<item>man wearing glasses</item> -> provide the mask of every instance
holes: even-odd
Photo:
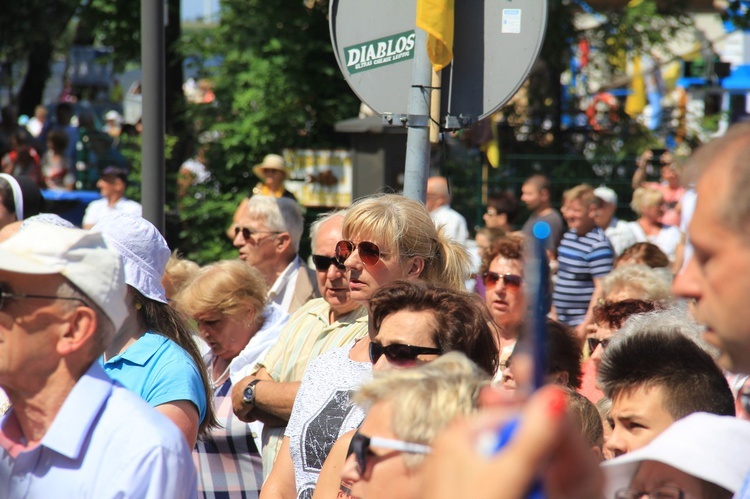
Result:
[[[36,223],[0,245],[0,386],[9,396],[11,407],[0,419],[0,498],[41,497],[176,497],[195,498],[197,493],[196,472],[187,443],[178,428],[134,394],[108,378],[97,361],[128,314],[125,303],[126,287],[119,256],[108,248],[100,234]]]
[[[258,420],[265,423],[263,434],[264,445],[263,452],[264,475],[268,475],[282,441],[286,427],[303,373],[311,359],[330,349],[342,346],[367,334],[367,313],[365,308],[352,300],[346,271],[333,259],[335,244],[342,239],[342,229],[345,212],[339,211],[322,217],[311,225],[310,232],[318,287],[322,294],[322,298],[311,300],[297,310],[292,316],[282,332],[277,342],[259,363],[259,371],[239,381],[233,393],[233,402],[235,413],[241,420],[248,421]],[[252,392],[252,402],[247,401]]]
[[[299,205],[292,199],[267,196],[253,196],[247,203],[247,208],[235,226],[233,243],[239,253],[239,258],[260,271],[269,287],[268,298],[289,313],[292,313],[309,300],[320,296],[314,271],[308,268],[298,255],[299,245],[303,230],[304,221]]]

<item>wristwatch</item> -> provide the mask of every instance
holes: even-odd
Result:
[[[260,379],[255,379],[248,384],[245,388],[243,392],[243,399],[244,403],[254,407],[255,403],[255,385],[261,381]]]

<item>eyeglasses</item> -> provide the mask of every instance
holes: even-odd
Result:
[[[497,216],[498,214],[498,212],[493,208],[488,208],[485,213],[485,215],[490,216]]]
[[[346,240],[342,240],[337,243],[335,249],[335,257],[339,264],[343,265],[344,263],[354,251],[356,249],[358,250],[360,259],[365,265],[372,266],[377,264],[381,257],[386,256],[385,254],[381,254],[380,249],[375,243],[364,241],[357,244]]]
[[[235,237],[241,232],[244,239],[249,240],[253,235],[260,234],[280,234],[280,231],[263,231],[251,229],[249,228],[236,226],[234,230]]]
[[[484,283],[486,287],[492,287],[496,285],[501,278],[506,286],[518,288],[522,285],[523,281],[523,277],[513,274],[507,273],[502,275],[495,272],[487,271],[483,273],[483,277]]]
[[[371,363],[375,364],[384,353],[388,361],[398,364],[403,364],[415,362],[418,356],[430,354],[435,355],[440,355],[443,353],[441,349],[437,348],[421,347],[395,343],[385,346],[379,343],[371,342],[369,348],[369,352]]]
[[[599,340],[599,339],[591,337],[592,338],[587,338],[588,347],[591,354],[596,350],[597,346],[601,344],[603,350],[606,349],[610,341],[610,339]]]
[[[631,488],[617,490],[615,494],[615,499],[639,499],[645,497],[652,499],[684,499],[685,496],[683,491],[676,487],[668,486],[664,486],[648,491],[641,491]]]
[[[353,436],[351,440],[347,457],[352,454],[355,456],[360,473],[364,473],[367,466],[368,456],[376,456],[370,449],[371,446],[394,450],[404,452],[418,454],[430,454],[431,448],[426,445],[385,438],[375,437],[369,437],[362,435],[358,430]]]
[[[312,257],[313,262],[317,271],[323,272],[327,272],[331,265],[334,265],[338,270],[345,271],[346,267],[342,264],[337,261],[336,257],[329,257],[321,255],[317,255],[313,254]]]
[[[75,297],[67,297],[44,295],[23,294],[7,292],[9,288],[8,285],[4,283],[0,283],[0,311],[4,308],[7,299],[25,299],[23,298],[38,299],[62,300],[79,301],[86,305],[87,305],[83,299]]]

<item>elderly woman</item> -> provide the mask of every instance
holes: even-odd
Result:
[[[628,223],[638,242],[651,242],[660,248],[673,263],[675,259],[677,247],[682,239],[682,233],[678,227],[666,225],[661,221],[664,213],[664,201],[663,194],[657,189],[646,187],[639,187],[634,191],[631,204],[631,208],[639,217],[636,221]]]
[[[116,213],[104,217],[90,230],[102,233],[109,245],[121,255],[128,292],[126,298],[130,314],[102,357],[104,371],[113,379],[140,396],[175,423],[192,448],[198,435],[206,434],[216,423],[213,407],[208,403],[212,395],[211,386],[199,351],[187,322],[183,316],[168,305],[161,281],[170,252],[166,241],[151,223],[140,217]]]
[[[239,260],[219,262],[203,268],[186,285],[175,298],[178,308],[197,323],[199,333],[208,346],[204,354],[204,360],[209,371],[213,393],[213,406],[221,426],[212,430],[196,445],[193,453],[199,480],[199,491],[206,497],[223,498],[235,493],[244,497],[257,497],[262,483],[262,468],[260,454],[260,423],[245,424],[233,416],[231,398],[232,385],[254,367],[276,340],[289,315],[279,307],[266,301],[266,284],[259,271]]]
[[[378,376],[355,394],[354,401],[367,409],[367,415],[351,441],[351,449],[342,477],[344,481],[351,482],[350,495],[361,499],[387,498],[392,499],[414,499],[422,497],[425,479],[421,467],[424,456],[430,452],[430,445],[437,434],[455,418],[473,413],[477,408],[477,399],[481,388],[490,381],[486,371],[481,370],[460,353],[453,352],[416,369],[391,371]]]
[[[360,199],[347,211],[342,232],[344,240],[338,242],[335,251],[336,259],[348,269],[351,298],[369,308],[370,299],[381,286],[396,280],[423,280],[456,290],[462,290],[471,268],[470,258],[464,247],[452,241],[442,230],[437,230],[423,204],[402,196],[389,194]],[[357,427],[359,420],[350,418],[349,393],[371,377],[370,336],[343,347],[328,351],[311,362],[302,381],[279,455],[261,495],[265,498],[281,498],[305,497],[313,490],[319,472],[332,445],[340,435]],[[409,337],[407,345],[428,347],[416,341],[424,338]],[[300,445],[291,445],[291,440],[299,441]],[[295,488],[295,472],[302,473],[297,476]],[[295,451],[294,462],[290,450]]]

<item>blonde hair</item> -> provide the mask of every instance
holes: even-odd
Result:
[[[646,187],[638,187],[633,193],[632,199],[630,205],[631,208],[639,217],[642,213],[642,207],[646,206],[647,207],[659,205],[663,202],[663,194],[657,189]]]
[[[477,400],[481,388],[490,382],[489,375],[461,353],[453,351],[445,354],[431,362],[415,368],[409,369],[376,372],[373,380],[360,388],[353,397],[354,402],[367,409],[381,402],[390,402],[393,412],[390,424],[397,438],[405,441],[429,445],[439,431],[457,416],[470,414],[477,409]],[[406,464],[412,467],[421,462],[423,455],[404,455]]]
[[[181,290],[188,281],[198,273],[200,266],[196,263],[190,260],[181,257],[177,250],[174,250],[167,261],[162,281],[166,288],[170,286],[175,295]]]
[[[563,196],[563,201],[568,202],[579,199],[584,207],[588,207],[595,203],[597,198],[595,196],[593,187],[587,184],[581,184],[564,191]]]
[[[192,280],[187,283],[175,298],[177,308],[189,317],[195,317],[206,312],[216,312],[233,319],[244,319],[250,309],[254,313],[257,321],[262,321],[262,312],[265,306],[267,289],[265,281],[258,270],[239,260],[225,260],[203,267]]]
[[[395,242],[397,246],[388,249],[401,259],[419,256],[424,260],[424,268],[419,278],[432,283],[455,290],[464,290],[466,280],[470,274],[472,267],[471,258],[463,245],[457,243],[447,236],[442,227],[438,231],[423,203],[395,194],[381,194],[358,200],[350,207],[344,221],[342,234],[346,240],[356,236],[377,236],[381,241]]]
[[[603,288],[605,296],[614,290],[625,289],[630,290],[634,292],[633,298],[654,302],[667,301],[672,298],[671,289],[671,277],[666,277],[664,273],[658,272],[643,264],[630,264],[617,267],[606,276],[603,281]]]

